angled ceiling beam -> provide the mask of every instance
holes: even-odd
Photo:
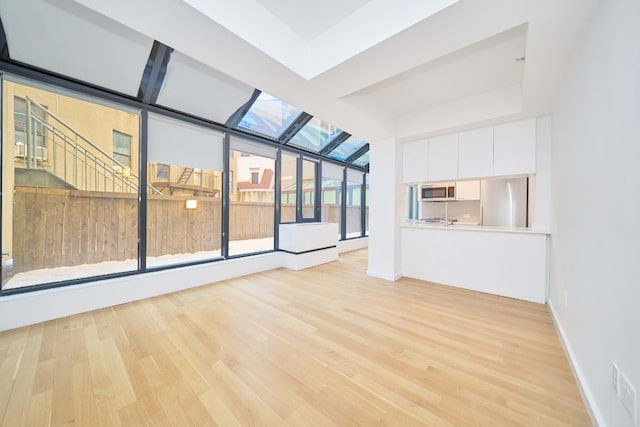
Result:
[[[146,65],[142,77],[137,98],[145,104],[155,104],[157,100],[167,69],[167,66],[173,49],[155,40],[154,42]]]
[[[230,128],[236,128],[239,124],[244,116],[246,115],[260,95],[262,91],[255,89],[250,98],[250,99],[231,115],[224,125]]]
[[[325,156],[327,155],[343,142],[347,140],[347,139],[352,135],[344,131],[342,131],[342,132],[333,138],[329,144],[322,149],[319,153],[320,155]]]
[[[301,130],[301,129],[314,117],[304,112],[302,112],[298,117],[282,134],[278,139],[280,143],[285,144],[291,140],[295,134]]]

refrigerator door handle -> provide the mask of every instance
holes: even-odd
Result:
[[[481,202],[480,207],[480,224],[482,227],[483,223],[483,205]]]

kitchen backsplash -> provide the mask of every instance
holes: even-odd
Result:
[[[469,223],[479,223],[480,217],[480,201],[457,201],[453,202],[448,202],[448,220],[458,220],[458,222]],[[422,212],[420,216],[421,219],[432,218],[443,218],[445,215],[445,202],[422,202]]]

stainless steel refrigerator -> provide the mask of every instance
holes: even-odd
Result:
[[[528,218],[527,214],[528,210],[528,180],[525,176],[520,178],[512,178],[481,180],[481,225],[492,226],[515,227],[527,227]]]

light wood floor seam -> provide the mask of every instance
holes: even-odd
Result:
[[[546,306],[409,279],[391,282],[366,276],[367,249],[339,255],[341,260],[299,272],[278,269],[0,333],[0,426],[356,426],[590,426],[590,421]]]

